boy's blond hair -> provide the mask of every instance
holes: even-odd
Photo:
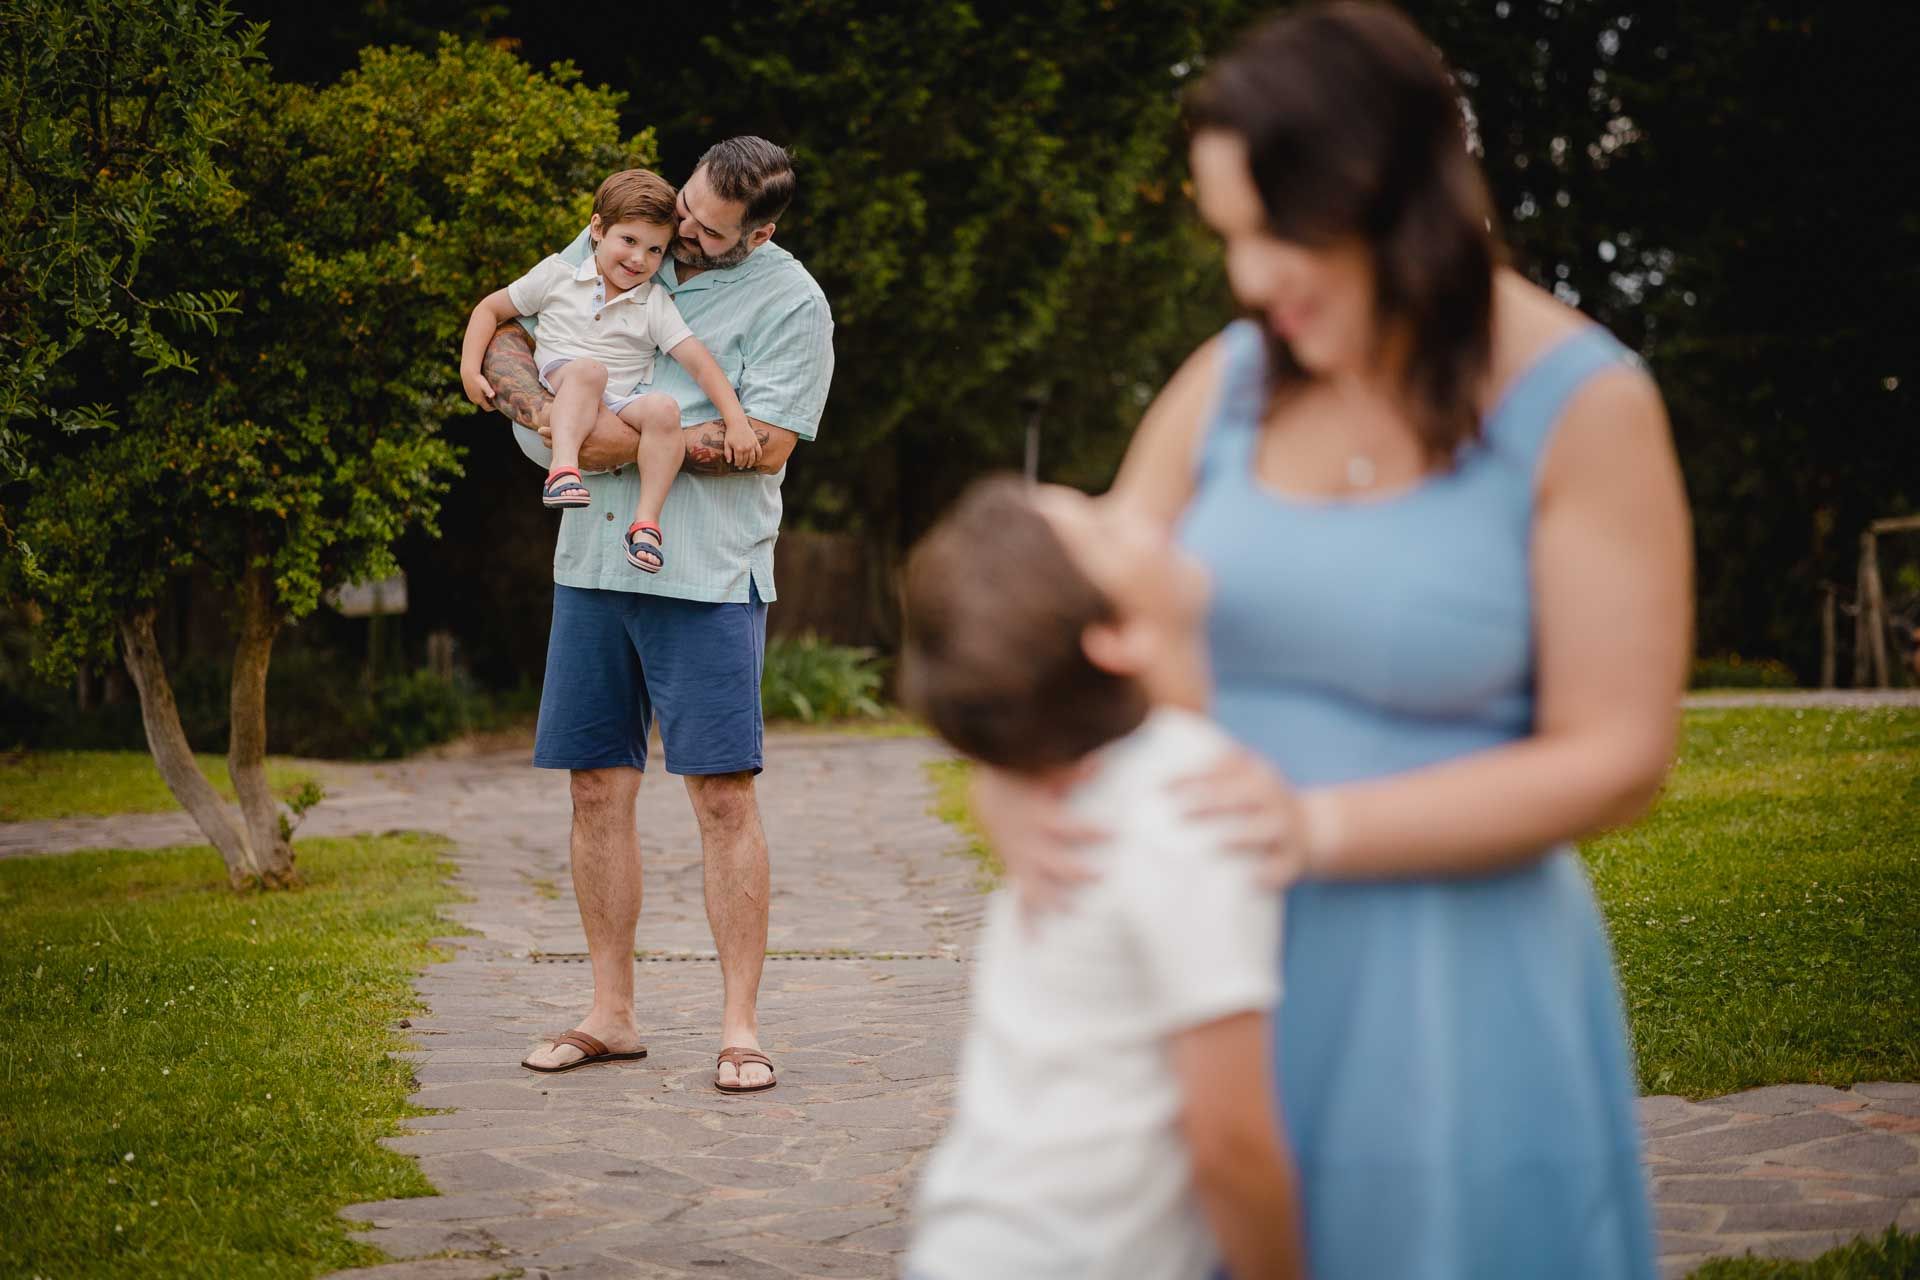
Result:
[[[652,170],[636,168],[614,173],[604,180],[596,192],[592,213],[599,218],[603,230],[621,222],[636,221],[654,225],[674,226],[677,221],[677,190]]]

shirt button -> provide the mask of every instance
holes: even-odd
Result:
[[[614,513],[610,511],[606,513],[606,519],[610,522],[614,520]]]

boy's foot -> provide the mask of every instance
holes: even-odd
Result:
[[[543,489],[542,504],[549,508],[575,508],[590,505],[592,496],[576,467],[560,467],[549,472]]]
[[[663,534],[659,526],[655,523],[636,520],[629,528],[626,534],[626,555],[630,564],[644,572],[655,573],[664,567]]]

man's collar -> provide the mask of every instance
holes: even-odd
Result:
[[[703,270],[690,281],[682,282],[679,275],[681,264],[671,256],[656,275],[671,293],[676,293],[683,288],[694,289],[706,287],[709,282],[716,285],[731,283],[749,278],[765,265],[785,252],[776,248],[776,242],[769,240],[753,251],[741,262],[729,267]]]

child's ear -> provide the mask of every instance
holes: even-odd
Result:
[[[1127,677],[1139,674],[1151,660],[1153,643],[1149,628],[1126,622],[1091,624],[1083,631],[1081,641],[1083,651],[1093,665],[1113,675]]]
[[[601,216],[596,213],[591,215],[589,227],[589,237],[591,242],[597,243],[604,233]]]

